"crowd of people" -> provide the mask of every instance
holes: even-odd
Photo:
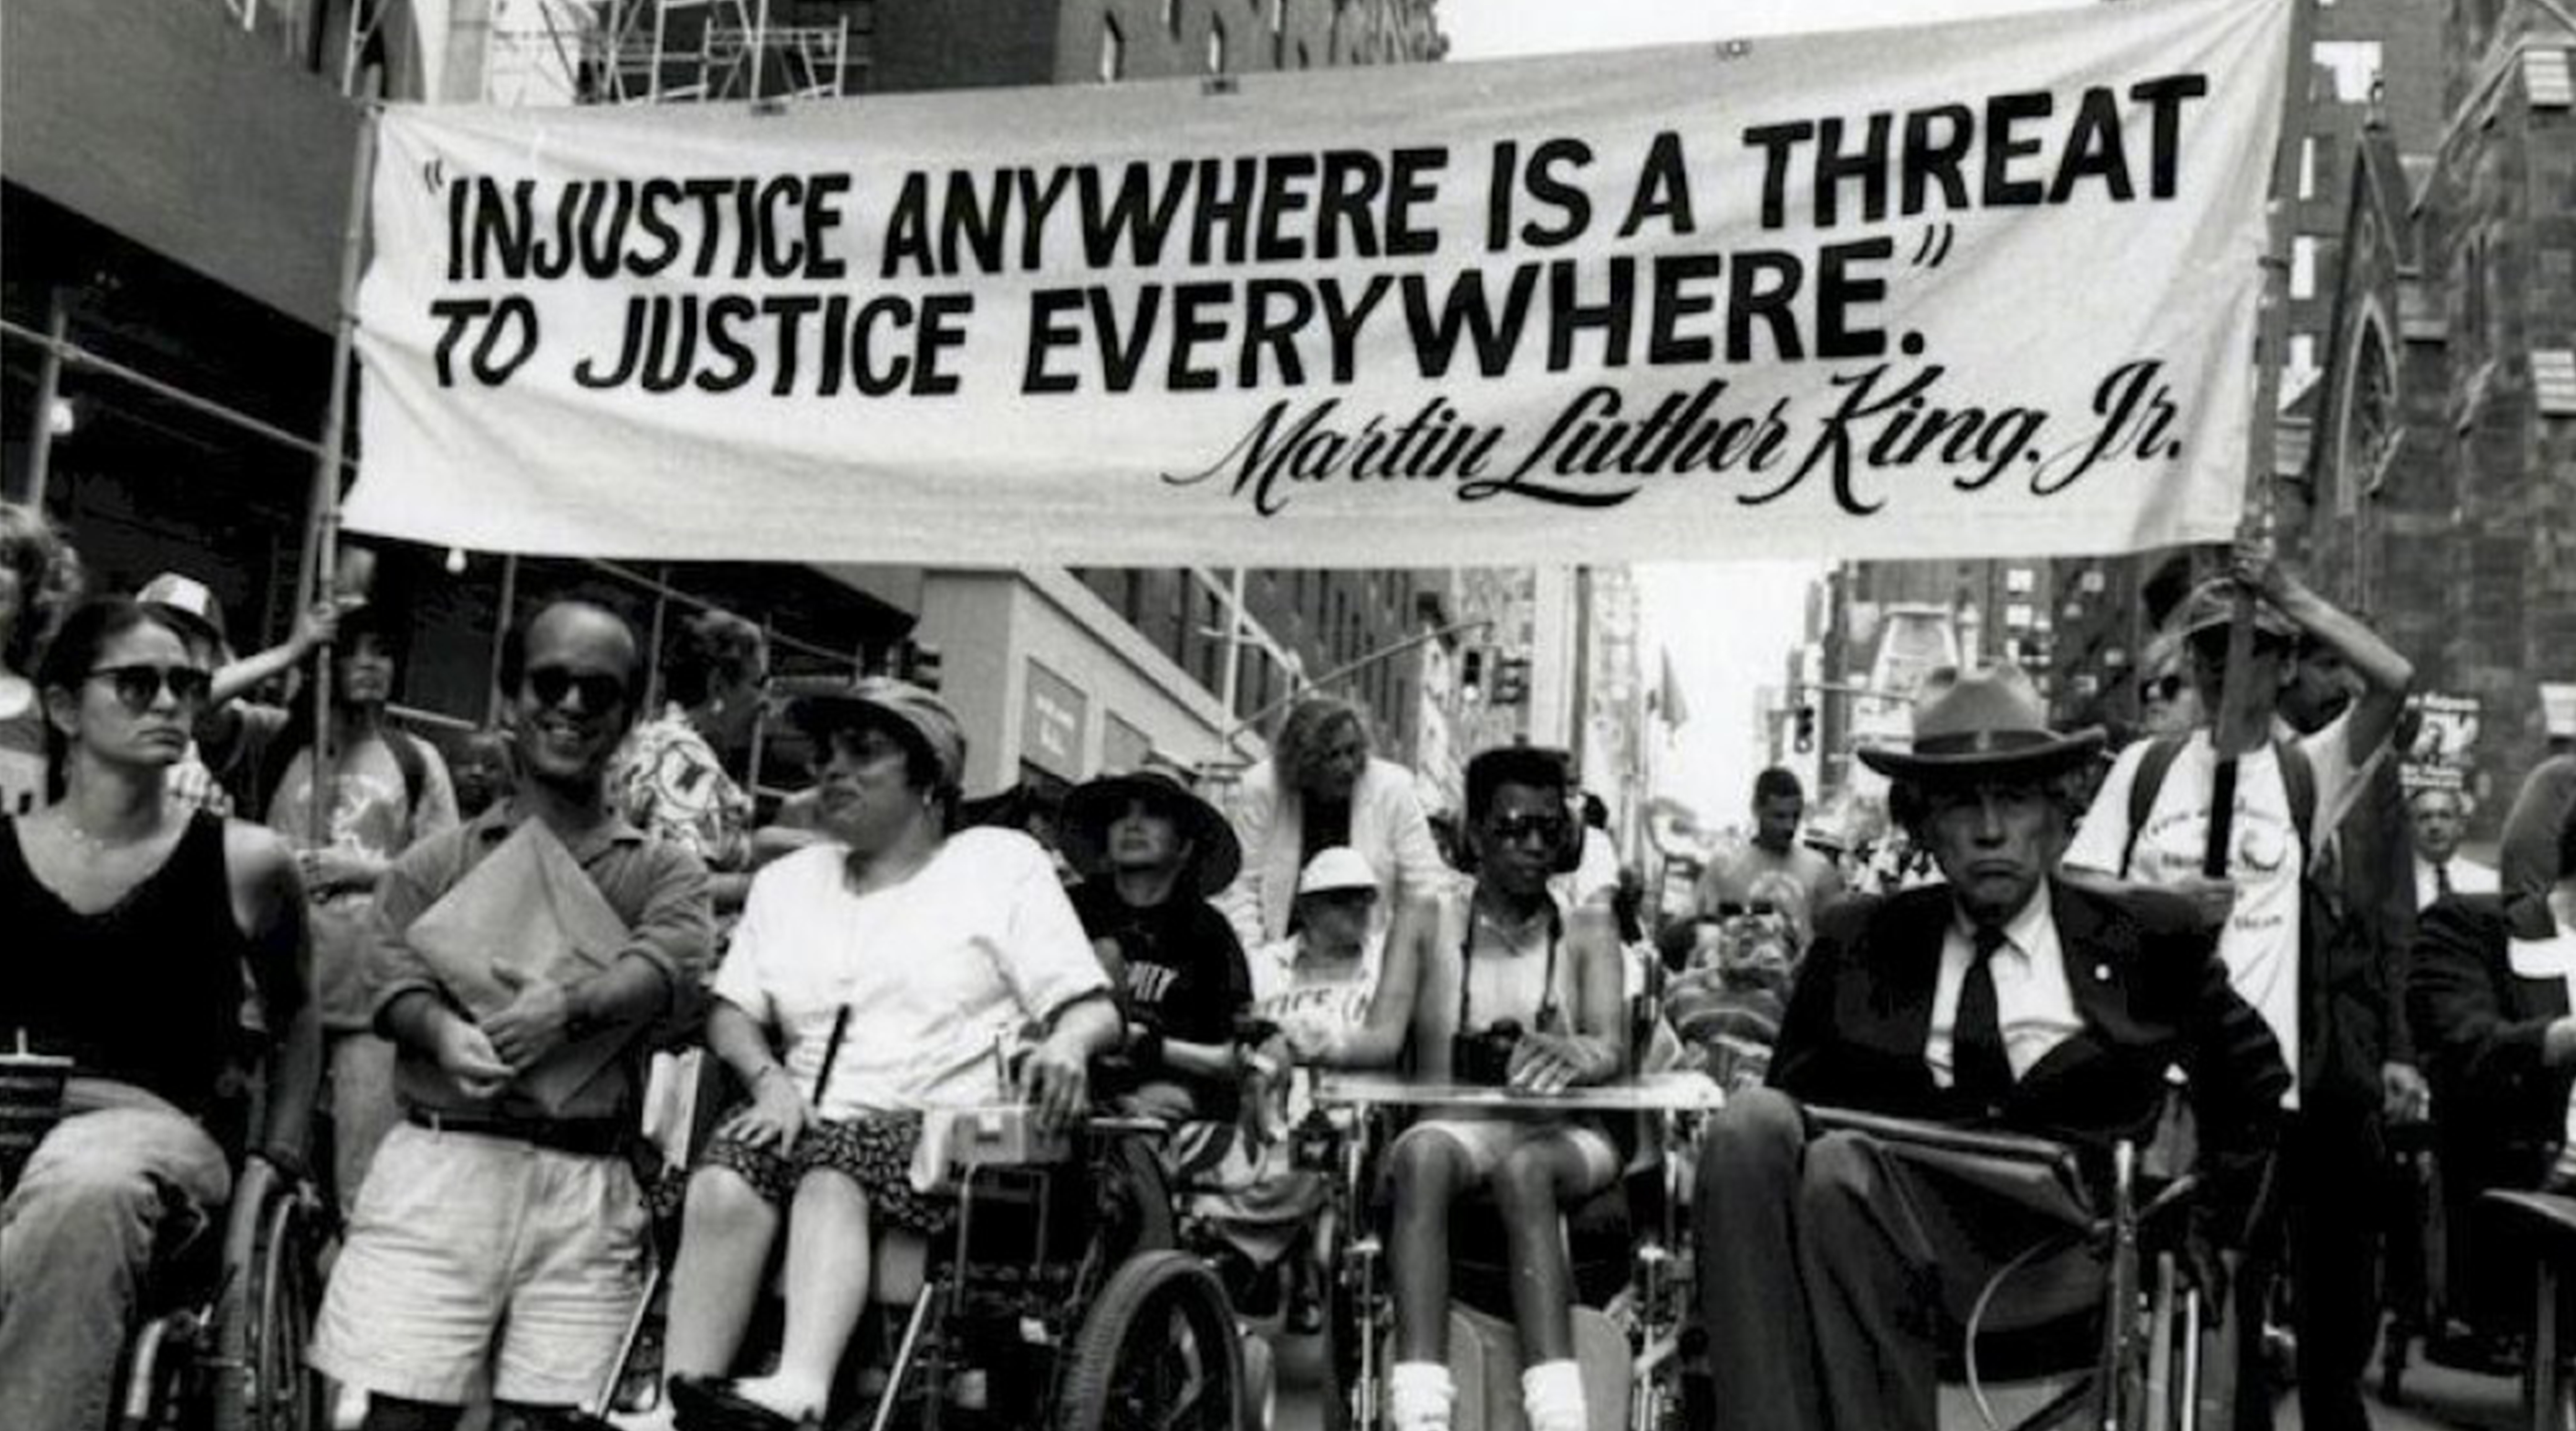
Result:
[[[527,613],[501,641],[499,727],[444,748],[389,720],[401,642],[386,613],[350,597],[317,602],[278,646],[239,656],[213,593],[183,572],[84,599],[73,551],[29,512],[0,508],[0,986],[16,1051],[70,1060],[59,1119],[12,1175],[0,1221],[0,1426],[102,1426],[120,1350],[154,1267],[216,1215],[244,1158],[326,1189],[344,1219],[310,1355],[380,1430],[453,1427],[471,1402],[535,1428],[588,1401],[617,1363],[654,1258],[657,1159],[680,1158],[662,1370],[683,1424],[814,1424],[862,1314],[959,1215],[953,1196],[921,1175],[951,1110],[1020,1101],[1045,1133],[1104,1110],[1169,1126],[1161,1157],[1244,1311],[1312,1304],[1323,1181],[1287,1152],[1291,1069],[1372,1070],[1510,1094],[1424,1108],[1383,1152],[1392,1319],[1385,1415],[1401,1431],[1452,1425],[1450,1224],[1471,1191],[1497,1211],[1532,1431],[1587,1427],[1564,1213],[1616,1184],[1638,1150],[1555,1095],[1653,1072],[1702,1072],[1727,1090],[1688,1167],[1699,1354],[1720,1428],[1932,1427],[1938,1359],[1996,1270],[2086,1218],[2110,1145],[2155,1127],[2181,1069],[2207,1175],[2182,1252],[2259,1367],[2269,1324],[2295,1335],[2303,1425],[2366,1427],[2359,1385],[2380,1312],[2378,1181],[2393,1128],[2433,1127],[2447,1178],[2450,1341],[2488,1364],[2514,1355],[2514,1306],[2468,1202],[2481,1187],[2576,1184],[2576,757],[2535,770],[2509,818],[2502,874],[2461,855],[2466,796],[2398,779],[2408,662],[2251,545],[2181,606],[2144,681],[2145,737],[2113,752],[2099,730],[2060,730],[2017,668],[1943,672],[1916,705],[1911,743],[1861,750],[1919,867],[1893,879],[1800,841],[1805,792],[1786,770],[1756,780],[1752,838],[1706,871],[1685,910],[1644,911],[1565,752],[1514,744],[1475,753],[1455,818],[1435,818],[1347,700],[1306,696],[1223,805],[1179,770],[1113,771],[1073,789],[1044,832],[965,822],[965,734],[938,694],[887,676],[771,681],[758,627],[719,612],[679,624],[648,710],[652,652],[610,605],[562,598]],[[2087,1178],[2042,1196],[1969,1158],[1927,1156],[1893,1126],[2013,1131],[2072,1146]],[[770,809],[746,787],[742,747],[767,708],[812,749],[811,785]],[[675,1049],[719,1064],[733,1100],[704,1117],[668,1113]],[[262,1120],[224,1147],[216,1101],[246,1051],[261,1066]],[[744,1365],[774,1264],[785,1309],[775,1364]],[[257,699],[295,671],[327,682],[327,704]],[[2244,1375],[2239,1420],[2267,1425],[2273,1387]]]

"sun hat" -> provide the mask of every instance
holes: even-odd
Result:
[[[1168,813],[1191,847],[1194,881],[1202,895],[1212,895],[1232,884],[1242,868],[1241,846],[1228,820],[1212,805],[1166,771],[1151,768],[1099,777],[1074,788],[1065,798],[1060,837],[1075,866],[1088,872],[1107,868],[1107,830],[1135,800]]]
[[[961,784],[965,751],[963,728],[953,711],[932,692],[913,684],[886,676],[864,676],[853,681],[829,677],[789,677],[773,682],[773,691],[787,700],[788,718],[820,743],[834,731],[873,718],[887,723],[931,754],[944,787],[955,788]]]
[[[1299,876],[1295,891],[1296,897],[1354,889],[1366,889],[1374,893],[1378,887],[1376,876],[1364,857],[1350,846],[1333,846],[1319,851],[1305,866]]]

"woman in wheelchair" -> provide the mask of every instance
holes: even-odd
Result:
[[[276,1047],[262,1128],[253,1131],[252,1154],[299,1176],[318,1077],[319,1035],[307,991],[304,905],[291,854],[270,830],[177,807],[166,788],[167,773],[187,752],[191,722],[210,685],[179,631],[128,599],[99,599],[76,609],[59,632],[38,673],[58,802],[0,825],[0,927],[9,930],[0,978],[6,1037],[19,1051],[68,1061],[59,1121],[38,1142],[0,1210],[0,1426],[85,1431],[105,1424],[118,1359],[154,1257],[186,1242],[229,1197],[233,1173],[204,1119],[239,1038],[246,968]]]
[[[1467,840],[1476,865],[1473,886],[1408,904],[1392,933],[1368,1024],[1334,1060],[1349,1067],[1392,1063],[1409,1037],[1416,1073],[1426,1081],[1497,1085],[1509,1093],[1543,1095],[1616,1078],[1626,1064],[1622,957],[1606,906],[1564,912],[1549,893],[1549,876],[1571,867],[1580,832],[1569,807],[1570,776],[1563,753],[1536,747],[1505,747],[1480,753],[1466,769]],[[1389,1377],[1390,1412],[1399,1431],[1446,1429],[1456,1393],[1448,1366],[1451,1206],[1463,1193],[1488,1190],[1501,1213],[1512,1273],[1512,1305],[1524,1353],[1523,1398],[1532,1431],[1584,1431],[1585,1395],[1573,1351],[1571,1278],[1560,1213],[1610,1185],[1621,1161],[1603,1128],[1507,1097],[1503,1108],[1487,1102],[1436,1110],[1400,1136],[1389,1152],[1395,1226],[1388,1244],[1395,1305],[1395,1351]]]
[[[1060,1129],[1088,1112],[1087,1061],[1116,1043],[1121,1027],[1101,971],[1044,850],[1019,831],[975,829],[947,835],[964,754],[957,720],[930,692],[879,677],[798,698],[790,713],[829,755],[821,771],[819,811],[836,840],[783,857],[757,875],[715,986],[707,1043],[750,1092],[750,1103],[723,1124],[689,1185],[665,1351],[675,1407],[692,1420],[713,1411],[783,1423],[819,1420],[846,1344],[869,1299],[875,1236],[893,1230],[935,1234],[952,1219],[954,1202],[921,1193],[909,1176],[927,1109],[1029,1101],[1043,1126]],[[784,1218],[785,1343],[774,1374],[726,1384],[763,1285]],[[996,1040],[1032,1022],[1049,1029],[1008,1088]]]

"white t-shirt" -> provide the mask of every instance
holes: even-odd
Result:
[[[2237,900],[2218,946],[2236,991],[2266,1019],[2291,1069],[2299,1068],[2300,882],[2304,873],[2303,854],[2275,750],[2268,744],[2239,758],[2227,876],[2237,883]],[[2201,871],[2217,757],[2206,728],[2194,731],[2168,768],[2135,846],[2125,879],[2148,885],[2170,884]],[[2064,856],[2064,864],[2121,877],[2133,782],[2151,741],[2138,741],[2122,751]],[[2298,742],[2313,771],[2317,798],[2311,832],[2334,830],[2360,784],[2346,715]],[[2286,1101],[2295,1107],[2295,1086]]]
[[[1304,1029],[1329,1041],[1347,1039],[1365,1026],[1381,971],[1384,935],[1372,934],[1364,942],[1357,961],[1327,971],[1299,963],[1303,934],[1290,936],[1253,952],[1248,961],[1252,984],[1252,1014],[1287,1031]]]
[[[786,1070],[810,1097],[840,1008],[851,1014],[818,1109],[824,1116],[992,1103],[1007,1096],[995,1054],[997,1038],[1108,985],[1043,847],[1020,832],[978,827],[952,836],[923,868],[898,885],[859,896],[846,885],[843,847],[823,844],[787,856],[758,873],[712,990],[765,1026],[784,1031]]]

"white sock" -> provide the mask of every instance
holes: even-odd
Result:
[[[738,1380],[733,1387],[736,1395],[793,1420],[820,1413],[830,1390],[826,1383],[781,1372],[770,1376]]]
[[[1587,1405],[1579,1364],[1572,1359],[1544,1362],[1525,1369],[1521,1375],[1524,1409],[1530,1431],[1587,1431]]]
[[[1394,1431],[1448,1431],[1456,1389],[1447,1364],[1436,1362],[1396,1362],[1389,1369],[1389,1409]]]

